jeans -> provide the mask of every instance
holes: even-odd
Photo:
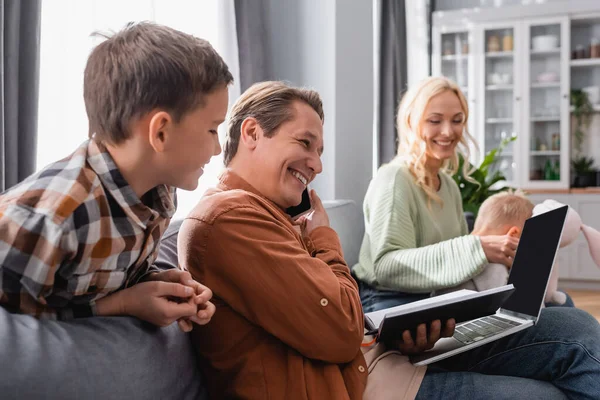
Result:
[[[430,293],[422,293],[418,294],[412,293],[407,293],[392,291],[381,291],[363,282],[357,280],[364,313],[367,313],[401,305],[428,298],[430,297]]]
[[[557,399],[562,398],[577,399],[600,399],[600,326],[594,318],[582,310],[568,307],[544,308],[536,325],[517,333],[436,363],[429,367],[417,395],[417,399],[465,398],[470,400],[483,399]]]

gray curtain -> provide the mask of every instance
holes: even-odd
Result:
[[[240,84],[242,92],[254,83],[270,79],[271,75],[268,60],[268,47],[267,43],[268,37],[266,30],[266,15],[267,9],[265,0],[234,0],[239,57],[240,79]]]
[[[380,165],[389,161],[396,155],[397,145],[397,136],[395,120],[397,108],[403,92],[406,90],[407,80],[407,64],[406,23],[405,0],[380,0],[379,43],[380,48],[379,71],[379,100],[378,114],[376,118],[378,122],[379,146],[378,152]]]
[[[1,25],[0,56],[0,138],[0,192],[14,185],[35,171],[38,106],[41,11],[41,0],[0,0],[0,21]]]

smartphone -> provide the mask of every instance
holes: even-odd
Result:
[[[300,204],[296,206],[290,207],[284,211],[294,220],[307,213],[313,208],[310,201],[309,191],[308,187],[304,189],[302,196],[302,200]]]

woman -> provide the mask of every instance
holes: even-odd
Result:
[[[497,236],[478,236],[468,235],[459,189],[451,177],[458,169],[458,154],[467,159],[474,140],[467,131],[468,109],[466,99],[456,84],[442,76],[427,79],[407,93],[401,102],[397,118],[398,133],[400,140],[397,157],[390,163],[381,167],[368,189],[364,203],[365,233],[358,263],[353,270],[360,283],[361,298],[365,312],[375,311],[428,297],[432,291],[455,286],[479,274],[488,263],[500,263],[510,267],[519,240],[509,235]],[[468,164],[464,164],[463,175],[468,176]]]

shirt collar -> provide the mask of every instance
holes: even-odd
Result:
[[[291,217],[285,213],[285,210],[259,192],[256,188],[249,183],[239,175],[230,169],[226,169],[219,177],[219,188],[223,190],[236,190],[234,189],[243,190],[252,193],[258,196],[263,199],[279,211],[283,215],[289,220],[291,221]]]
[[[119,170],[110,154],[104,145],[92,139],[87,142],[87,162],[97,175],[105,189],[114,199],[128,216],[143,228],[146,228],[147,224],[158,217],[171,218],[175,212],[176,207],[174,202],[175,194],[175,189],[164,185],[160,185],[152,189],[143,196],[148,198],[147,205],[143,203],[123,176]]]

